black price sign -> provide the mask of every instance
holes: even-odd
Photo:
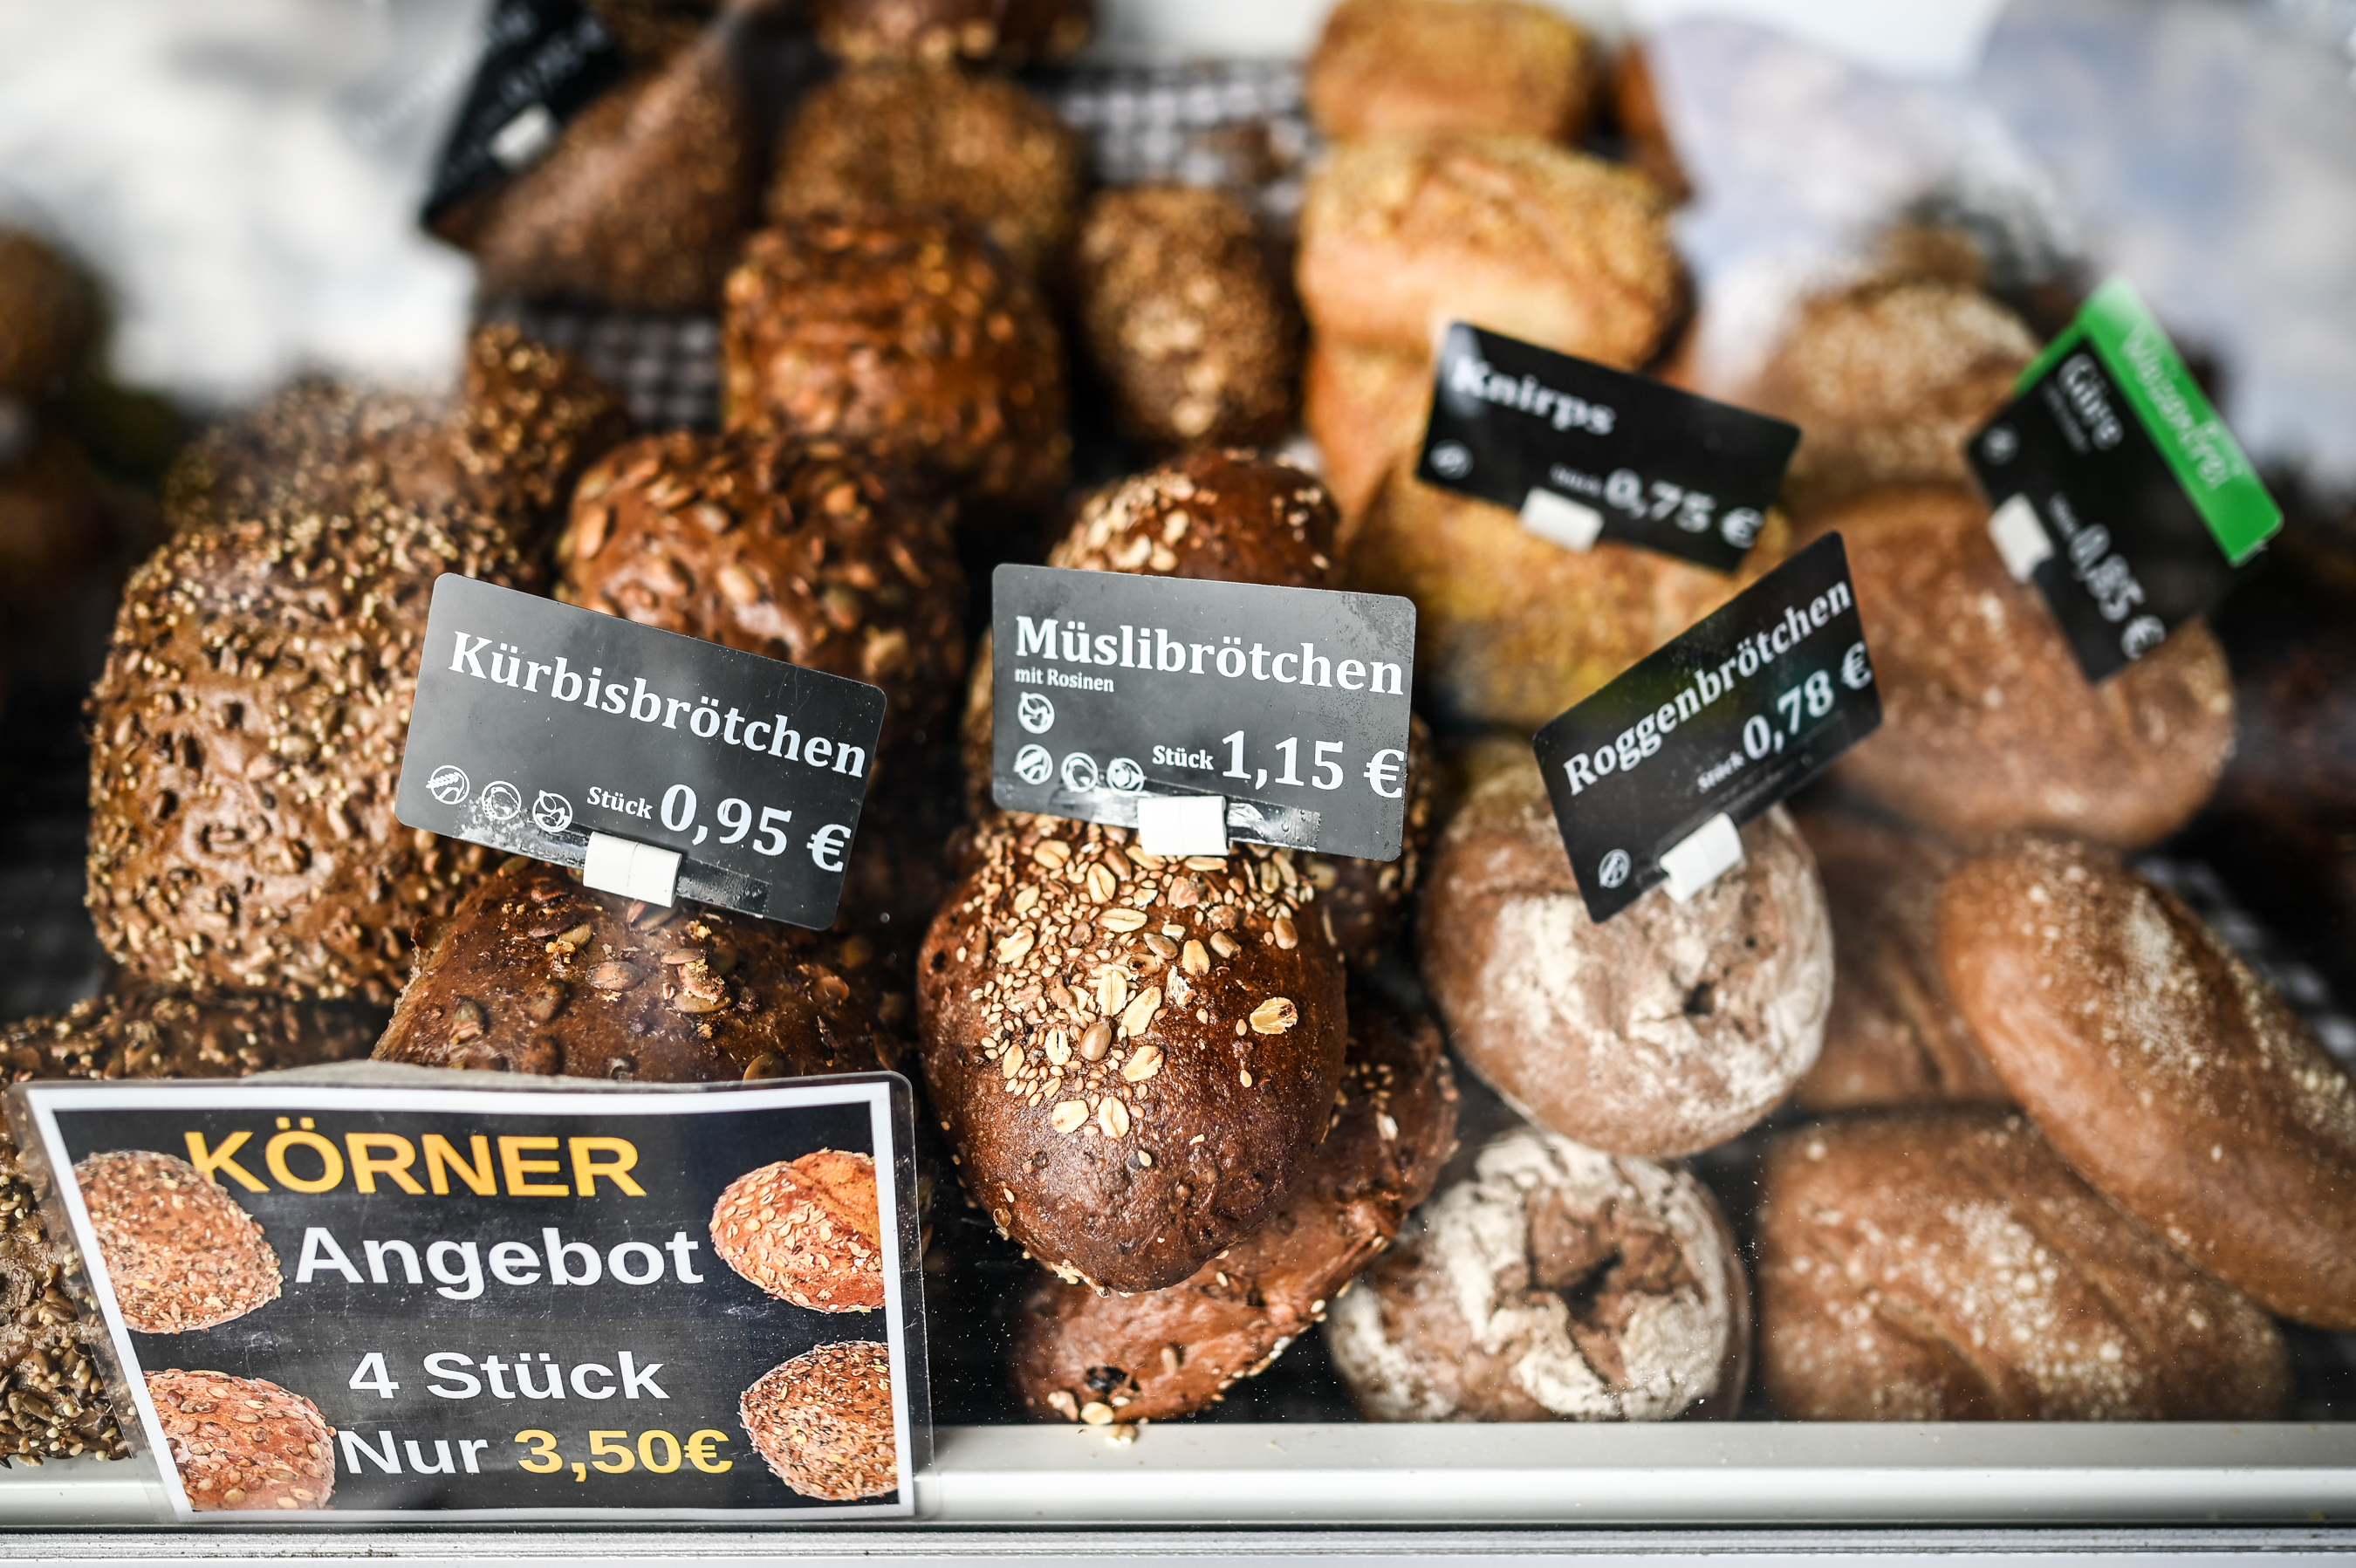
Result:
[[[442,152],[423,214],[429,223],[476,191],[528,167],[551,148],[562,126],[626,77],[628,67],[617,40],[593,8],[578,0],[499,0],[488,19],[485,48],[477,74]]]
[[[2203,612],[2240,581],[2282,521],[2281,513],[2160,328],[2129,285],[2114,279],[2094,294],[2076,319],[2022,375],[2015,400],[1969,442],[1966,454],[1995,510],[1990,530],[2013,575],[2038,585],[2089,681],[2102,681],[2148,652],[2183,622]]]
[[[1539,731],[1533,743],[1588,911],[1601,922],[1674,874],[1665,863],[1721,815],[1737,826],[1775,804],[1879,726],[1882,714],[1840,537],[1836,532],[1811,544],[1732,600]]]
[[[241,1084],[37,1084],[14,1092],[9,1112],[43,1188],[47,1219],[80,1258],[90,1330],[128,1435],[154,1455],[180,1520],[392,1520],[422,1512],[461,1518],[651,1517],[708,1519],[906,1516],[929,1441],[905,1081],[879,1074],[754,1089],[616,1092]]]
[[[1378,860],[1396,859],[1402,847],[1415,624],[1413,603],[1396,596],[1003,564],[993,575],[993,799],[1001,808],[1135,827],[1141,800],[1154,797],[1222,798],[1231,838]]]
[[[447,574],[434,589],[394,812],[402,823],[550,862],[595,870],[593,837],[677,853],[676,891],[699,900],[819,929],[832,923],[884,713],[885,696],[873,686]]]
[[[1569,548],[1584,551],[1602,538],[1638,544],[1723,572],[1734,571],[1755,542],[1799,438],[1794,425],[1462,323],[1454,323],[1443,337],[1418,478],[1516,510],[1529,530]]]

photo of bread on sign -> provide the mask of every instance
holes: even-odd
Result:
[[[145,1151],[114,1151],[90,1155],[74,1170],[118,1307],[127,1326],[136,1333],[172,1334],[211,1328],[249,1314],[280,1296],[282,1283],[279,1262],[256,1220],[191,1164],[174,1156]]]
[[[743,1278],[776,1297],[820,1312],[872,1311],[884,1305],[880,1208],[873,1158],[868,1154],[822,1149],[789,1161],[770,1164],[739,1177],[725,1189],[713,1208],[711,1228],[715,1251]]]
[[[852,1341],[819,1346],[769,1370],[740,1397],[740,1422],[773,1472],[796,1492],[829,1501],[854,1501],[892,1492],[897,1475],[889,1349],[880,1342]]]
[[[146,1384],[191,1506],[199,1511],[314,1509],[328,1507],[335,1479],[334,1433],[313,1401],[264,1380],[241,1378],[216,1371],[174,1369],[145,1374]]]

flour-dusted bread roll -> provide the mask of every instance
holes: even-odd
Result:
[[[1812,1420],[2268,1420],[2284,1414],[2291,1386],[2284,1342],[2263,1311],[2236,1291],[2199,1273],[2079,1178],[2024,1117],[1988,1107],[1938,1107],[1858,1113],[1782,1136],[1770,1150],[1760,1216],[1761,1367],[1767,1391],[1787,1414]]]
[[[1543,1127],[1611,1153],[1665,1158],[1708,1148],[1754,1125],[1787,1096],[1818,1056],[1832,990],[1832,939],[1823,890],[1805,843],[1780,807],[1743,828],[1744,863],[1681,906],[1659,887],[1600,926],[1589,918],[1537,767],[1524,757],[1479,784],[1440,837],[1419,923],[1423,975],[1464,1062]]]
[[[1500,1135],[1480,1152],[1470,1177],[1444,1190],[1422,1210],[1410,1238],[1375,1265],[1334,1307],[1325,1333],[1336,1366],[1366,1414],[1379,1421],[1666,1420],[1682,1414],[1730,1415],[1740,1402],[1750,1358],[1750,1296],[1736,1242],[1714,1198],[1688,1173],[1642,1159],[1612,1156],[1526,1127]]]
[[[1939,950],[1948,983],[2000,1079],[2083,1176],[2194,1263],[2287,1317],[2343,1332],[2356,1329],[2356,1079],[2328,1053],[2285,1001],[2179,900],[2099,847],[2048,835],[2009,842],[1965,864],[1948,879],[1939,903]]]

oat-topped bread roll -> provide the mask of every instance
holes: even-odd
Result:
[[[851,62],[881,59],[920,60],[937,64],[957,59],[1008,65],[1057,61],[1071,56],[1087,41],[1094,22],[1092,0],[815,0],[809,13],[822,48]]]
[[[1783,1099],[1815,1062],[1822,1041],[1834,976],[1831,928],[1813,858],[1787,812],[1778,807],[1742,828],[1745,861],[1682,905],[1659,886],[1600,926],[1589,918],[1536,764],[1524,757],[1481,782],[1441,834],[1419,922],[1422,972],[1460,1057],[1540,1125],[1610,1153],[1668,1158],[1707,1148],[1753,1126]]]
[[[1508,133],[1567,143],[1577,139],[1592,117],[1598,73],[1596,44],[1584,30],[1552,8],[1523,0],[1344,0],[1331,11],[1307,65],[1303,88],[1312,117],[1325,136],[1342,140],[1400,133]]]
[[[598,98],[564,127],[544,156],[507,181],[466,199],[433,223],[440,236],[475,254],[479,295],[487,299],[562,299],[621,310],[677,314],[708,311],[719,303],[725,277],[757,212],[760,156],[754,115],[741,81],[736,42],[751,6],[736,6],[690,45]]]
[[[1786,478],[1794,497],[1817,501],[1873,485],[1969,481],[1963,443],[2011,397],[2014,383],[2039,347],[2025,325],[2010,311],[1967,282],[1950,278],[1902,276],[1877,278],[1804,302],[1743,403],[1798,424],[1804,435]]]
[[[1135,848],[1129,831],[1045,817],[1010,814],[977,828],[968,875],[939,912],[918,956],[918,994],[926,1079],[969,1193],[1015,1240],[1060,1274],[1122,1291],[1155,1290],[1181,1282],[1274,1209],[1322,1137],[1342,1076],[1346,1037],[1344,970],[1291,851],[1242,845],[1228,855],[1165,859]]]
[[[1716,1200],[1689,1173],[1641,1159],[1612,1156],[1529,1127],[1502,1133],[1480,1151],[1469,1176],[1447,1187],[1421,1210],[1404,1242],[1374,1265],[1336,1305],[1324,1331],[1336,1367],[1364,1412],[1376,1421],[1656,1421],[1685,1415],[1730,1417],[1740,1402],[1750,1360],[1751,1304],[1739,1249]]]
[[[1101,191],[1089,202],[1079,237],[1075,270],[1083,345],[1112,397],[1115,416],[1125,435],[1151,450],[1204,445],[1270,445],[1289,433],[1300,362],[1301,325],[1284,283],[1276,275],[1250,210],[1228,191],[1176,185],[1148,185]]]
[[[2052,837],[2030,835],[1970,860],[1948,879],[1939,903],[1939,949],[1948,983],[1999,1077],[2081,1175],[2195,1263],[2285,1316],[2339,1331],[2356,1330],[2356,1082],[2284,1001],[2179,901],[2099,847]]]
[[[1780,511],[1769,511],[1757,542],[1737,574],[1723,574],[1639,545],[1603,540],[1586,552],[1570,551],[1524,528],[1514,510],[1479,499],[1426,485],[1400,465],[1380,484],[1347,548],[1348,585],[1361,591],[1404,595],[1418,604],[1416,682],[1428,707],[1459,721],[1535,730],[1717,609],[1786,555],[1792,532]]]
[[[1033,278],[1059,276],[1077,222],[1086,165],[1084,142],[1043,102],[1010,80],[922,65],[884,64],[851,68],[808,94],[781,134],[766,204],[776,220],[859,209],[944,210],[972,222]]]
[[[2187,623],[2147,656],[2098,685],[2089,685],[2037,588],[2013,581],[1988,535],[1987,504],[1964,487],[1907,487],[1869,491],[1816,515],[1811,532],[1842,533],[1882,701],[1883,725],[1837,763],[1834,778],[1882,808],[1966,845],[2018,829],[2052,829],[2128,847],[2150,843],[2183,825],[2211,794],[2233,745],[2233,695],[2223,653],[2204,623]]]
[[[0,398],[43,399],[59,391],[66,377],[84,360],[96,335],[100,316],[97,291],[81,271],[45,240],[22,230],[0,225]]]
[[[1941,883],[1962,857],[1936,840],[1902,827],[1829,810],[1797,812],[1795,819],[1815,856],[1829,907],[1834,947],[1834,983],[1823,1050],[1794,1092],[1799,1103],[1818,1112],[1867,1106],[1963,1101],[2005,1104],[2010,1100],[1949,991],[1937,955],[1936,909]]]
[[[964,671],[965,581],[950,540],[950,508],[840,447],[745,435],[679,432],[643,438],[617,449],[586,474],[574,492],[572,522],[557,542],[558,597],[599,611],[877,685],[885,692],[887,750],[948,719]]]
[[[696,905],[650,906],[587,889],[567,870],[511,856],[446,918],[423,932],[416,971],[374,1053],[376,1059],[432,1066],[654,1082],[729,1081],[872,1070],[899,1059],[894,1026],[906,1019],[906,998],[885,996],[873,943],[862,936],[841,937]]]
[[[1086,1285],[1043,1278],[1024,1304],[1016,1330],[1013,1375],[1025,1408],[1036,1417],[1097,1423],[1170,1418],[1205,1407],[1240,1378],[1257,1375],[1315,1323],[1398,1233],[1408,1212],[1429,1194],[1440,1166],[1455,1147],[1456,1094],[1438,1026],[1359,990],[1351,993],[1349,1052],[1343,1082],[1324,1135],[1273,1214],[1178,1284],[1136,1294],[1101,1294]]]
[[[821,215],[787,220],[755,236],[729,280],[723,337],[723,404],[730,427],[862,445],[926,474],[986,513],[1018,512],[1052,503],[1066,481],[1070,452],[1060,338],[1033,285],[977,228],[947,213],[870,213],[855,216]]]
[[[2237,1292],[2195,1271],[2075,1176],[2026,1118],[1994,1108],[1948,1107],[1867,1112],[1783,1135],[1770,1148],[1759,1220],[1762,1380],[1785,1414],[1809,1420],[2268,1420],[2286,1413],[2292,1387],[2284,1341],[2265,1314]]]

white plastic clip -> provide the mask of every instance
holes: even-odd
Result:
[[[1539,486],[1527,490],[1519,512],[1519,521],[1527,532],[1569,550],[1581,553],[1590,550],[1600,536],[1604,519],[1592,508]]]
[[[2017,582],[2029,583],[2036,568],[2054,554],[2052,543],[2031,502],[2025,494],[2016,494],[1996,509],[1989,521],[1989,533],[2008,570]]]
[[[585,886],[667,908],[673,904],[680,854],[677,852],[594,832],[589,834],[582,877]]]
[[[1728,814],[1721,811],[1703,823],[1698,829],[1660,856],[1660,864],[1667,878],[1666,886],[1674,900],[1682,904],[1689,901],[1729,870],[1742,864],[1744,857],[1739,832]]]
[[[1223,855],[1229,852],[1226,830],[1226,800],[1217,796],[1148,796],[1138,800],[1140,846],[1145,854],[1162,856]]]

